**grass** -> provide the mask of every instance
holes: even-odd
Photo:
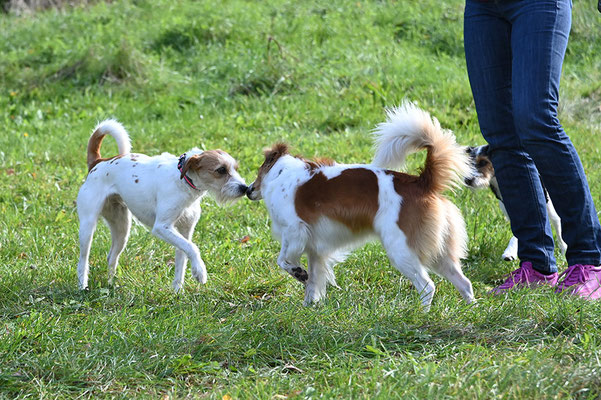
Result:
[[[431,112],[465,144],[482,144],[462,55],[462,1],[271,1],[179,2],[138,0],[51,9],[22,16],[0,15],[0,321],[0,398],[216,398],[220,399],[347,398],[528,398],[600,398],[601,312],[598,305],[539,290],[493,299],[485,293],[516,265],[498,260],[511,233],[490,193],[464,190],[450,195],[466,217],[471,244],[463,269],[473,283],[479,304],[468,308],[448,282],[435,278],[438,288],[430,314],[421,313],[414,289],[390,267],[379,245],[369,244],[335,269],[340,289],[331,289],[323,305],[302,308],[302,288],[279,271],[275,261],[280,246],[271,238],[265,205],[244,200],[229,208],[220,208],[211,200],[203,200],[203,215],[194,236],[209,270],[209,284],[200,287],[188,274],[182,294],[171,292],[174,250],[136,225],[119,266],[117,286],[108,287],[105,260],[111,239],[104,225],[97,230],[91,256],[90,291],[77,290],[78,224],[74,201],[85,176],[85,147],[96,121],[113,116],[126,124],[135,152],[180,154],[193,146],[224,149],[240,160],[242,174],[250,183],[262,158],[261,148],[282,139],[306,156],[329,156],[340,162],[365,162],[371,160],[369,130],[383,118],[383,107],[411,98]],[[596,37],[598,19],[591,1],[574,3],[574,25],[563,74],[561,120],[581,154],[598,209],[600,196],[601,44]],[[422,154],[411,157],[407,170],[415,171],[424,159]],[[102,155],[114,154],[117,146],[107,140]],[[562,270],[566,261],[558,255]]]

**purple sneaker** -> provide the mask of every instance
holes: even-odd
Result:
[[[565,291],[573,295],[575,295],[592,300],[601,298],[601,266],[575,264],[571,266],[560,275],[565,277],[556,290],[556,294]]]
[[[533,269],[531,262],[522,262],[519,268],[509,274],[505,282],[499,286],[493,289],[490,293],[495,295],[504,293],[509,290],[516,288],[521,288],[528,287],[530,288],[542,285],[547,285],[552,287],[556,285],[558,278],[558,274],[554,273],[550,275],[545,275]]]

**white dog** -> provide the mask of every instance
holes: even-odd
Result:
[[[326,160],[309,161],[289,154],[287,145],[279,143],[265,152],[265,160],[259,169],[257,179],[249,186],[247,194],[251,200],[264,199],[272,221],[273,232],[282,244],[278,265],[305,285],[305,305],[316,302],[325,296],[327,283],[336,285],[332,266],[344,259],[344,255],[374,235],[382,242],[392,264],[412,282],[420,294],[423,307],[428,311],[436,288],[427,273],[427,268],[449,279],[469,304],[474,300],[471,282],[462,273],[460,259],[465,256],[466,240],[465,224],[458,208],[442,195],[443,191],[456,184],[471,171],[465,150],[457,145],[452,132],[442,130],[437,121],[409,102],[400,107],[388,110],[388,120],[378,126],[374,133],[376,145],[374,162],[370,165],[342,165]],[[423,172],[417,177],[383,168],[403,165],[406,155],[424,147],[428,152]],[[308,255],[308,273],[299,264],[303,253]]]
[[[489,187],[499,202],[499,206],[508,221],[509,219],[495,174],[492,162],[489,155],[489,145],[482,145],[475,147],[467,147],[466,151],[470,157],[474,170],[474,174],[465,178],[465,184],[473,189],[481,189]],[[558,246],[562,254],[566,254],[567,245],[561,237],[561,220],[553,205],[541,179],[540,181],[546,200],[548,216],[552,226],[555,230],[558,238]],[[518,259],[518,239],[513,235],[502,255],[502,259],[506,261],[512,261]]]
[[[88,287],[88,260],[91,243],[99,215],[104,218],[111,231],[112,244],[108,257],[108,268],[109,284],[113,280],[120,255],[126,245],[131,225],[131,214],[151,229],[153,234],[176,247],[174,289],[178,292],[182,288],[187,258],[191,261],[192,276],[201,283],[206,283],[207,275],[206,268],[197,247],[191,240],[193,232],[201,213],[199,200],[208,192],[219,202],[232,201],[244,195],[248,187],[237,171],[238,164],[230,155],[220,150],[202,151],[195,148],[178,158],[168,153],[152,157],[140,154],[130,153],[131,147],[128,135],[121,124],[113,120],[106,120],[96,127],[89,141],[87,151],[88,175],[78,194],[77,207],[80,224],[80,257],[78,265],[79,286],[83,289]],[[100,147],[105,135],[111,135],[117,142],[119,154],[111,158],[101,158]]]

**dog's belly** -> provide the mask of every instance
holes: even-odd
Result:
[[[128,205],[128,207],[136,219],[146,226],[151,229],[155,223],[156,217],[156,213],[154,212],[154,208],[150,209],[145,209],[133,208]]]
[[[357,231],[353,231],[343,224],[335,220],[325,217],[321,217],[316,223],[309,225],[313,239],[309,246],[314,251],[320,254],[326,254],[331,253],[340,249],[351,251],[362,246],[366,243],[377,239],[372,229],[368,229]]]

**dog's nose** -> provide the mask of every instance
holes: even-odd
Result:
[[[464,181],[466,185],[471,186],[472,186],[473,182],[474,182],[474,178],[465,178],[465,180]]]
[[[243,194],[246,194],[248,190],[248,186],[244,185],[245,184],[240,184],[239,187],[239,192]]]
[[[250,197],[251,194],[253,190],[253,186],[251,183],[251,185],[247,187],[246,191],[246,195]]]

